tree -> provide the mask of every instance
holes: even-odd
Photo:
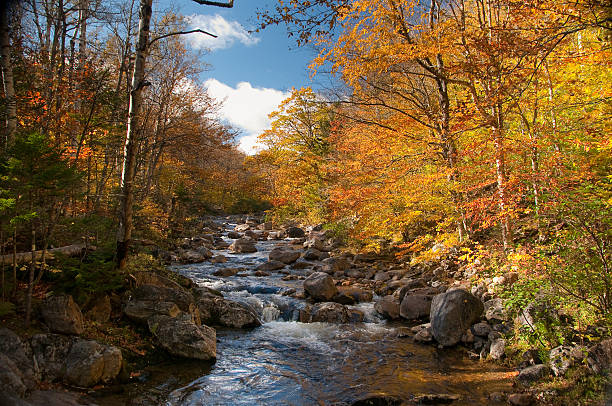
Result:
[[[9,22],[13,1],[7,0],[0,4],[0,64],[2,71],[3,88],[4,92],[6,108],[5,114],[6,118],[6,123],[5,146],[8,150],[14,142],[17,125],[17,120],[16,103],[14,85],[13,71],[10,51],[11,47],[9,37]]]
[[[130,93],[127,131],[124,149],[123,167],[121,177],[121,189],[119,223],[117,239],[117,264],[122,270],[125,266],[132,234],[133,224],[133,200],[134,196],[133,185],[135,172],[136,158],[137,133],[140,128],[140,113],[142,102],[142,93],[148,83],[145,79],[145,66],[149,43],[149,33],[152,10],[152,0],[140,0],[140,11],[138,35],[138,40],[136,44],[136,53]],[[201,4],[220,7],[233,7],[233,0],[226,3],[213,1],[193,0]]]

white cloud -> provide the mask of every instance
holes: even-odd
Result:
[[[238,21],[229,21],[217,14],[215,15],[193,15],[186,17],[191,29],[200,29],[217,35],[217,39],[204,34],[193,34],[189,36],[189,40],[194,48],[199,49],[203,48],[212,50],[225,49],[231,47],[237,41],[247,46],[251,46],[257,44],[261,38],[254,37],[248,33],[244,27]]]
[[[258,147],[257,136],[270,127],[271,123],[268,116],[272,111],[276,110],[279,104],[290,95],[290,93],[270,88],[262,88],[254,87],[248,82],[240,82],[235,88],[227,85],[215,79],[208,79],[205,83],[210,96],[223,102],[220,112],[223,119],[242,130],[246,134],[240,140],[240,149],[249,154],[255,153]]]

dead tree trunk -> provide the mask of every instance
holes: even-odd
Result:
[[[15,136],[17,121],[15,92],[14,89],[14,81],[10,54],[9,27],[9,16],[10,6],[13,2],[9,0],[0,3],[0,63],[2,71],[3,88],[6,101],[6,146],[7,148],[13,145]]]

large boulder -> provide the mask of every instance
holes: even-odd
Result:
[[[24,381],[26,381],[20,368],[16,365],[14,361],[4,354],[0,353],[0,393],[14,394],[19,397],[23,397],[28,389]]]
[[[595,345],[589,349],[587,361],[591,368],[597,373],[602,373],[606,371],[612,371],[612,338],[608,338]]]
[[[65,362],[71,347],[75,339],[64,335],[54,334],[37,334],[32,337],[30,341],[34,359],[40,371],[42,379],[46,381],[53,382],[59,380],[63,377]]]
[[[400,304],[400,316],[406,319],[411,320],[426,318],[429,316],[431,307],[432,297],[428,295],[416,294],[406,294]]]
[[[216,358],[216,333],[213,328],[203,325],[199,326],[194,323],[190,317],[180,317],[174,318],[166,316],[154,316],[148,320],[149,331],[156,337],[161,347],[173,355],[179,357],[206,360],[212,360]]]
[[[124,312],[127,317],[136,322],[146,323],[149,318],[156,315],[163,315],[173,317],[177,316],[182,312],[175,303],[163,301],[139,300],[131,300],[125,305]]]
[[[90,387],[101,382],[107,382],[115,378],[120,372],[122,365],[122,356],[121,352],[118,348],[104,345],[92,340],[79,340],[72,345],[65,362],[65,378],[68,383],[82,387]]]
[[[120,372],[122,364],[122,355],[120,350],[116,347],[104,345],[92,340],[87,340],[55,334],[37,334],[32,337],[31,342],[33,354],[44,380],[52,382],[62,380],[73,385],[87,387],[114,379]]]
[[[53,332],[68,334],[80,334],[84,332],[83,316],[79,307],[74,301],[71,295],[62,295],[60,296],[53,296],[44,301],[42,308],[42,314],[44,322],[49,328]]]
[[[40,377],[35,368],[31,356],[31,349],[27,343],[22,342],[19,336],[12,331],[6,328],[0,328],[0,354],[3,354],[10,359],[19,367],[21,374],[24,379],[24,384],[30,389],[32,389],[36,381],[38,381]]]
[[[184,312],[189,312],[195,301],[192,294],[188,291],[181,288],[177,289],[175,288],[163,287],[151,285],[142,285],[134,290],[133,294],[134,300],[169,302],[174,303]]]
[[[479,319],[483,312],[484,308],[483,303],[476,297],[467,291],[459,289],[455,289],[435,296],[432,301],[430,315],[432,333],[437,342],[444,346],[452,346],[458,343],[466,330]]]
[[[300,258],[301,254],[299,251],[288,249],[278,248],[274,248],[269,254],[269,261],[276,261],[281,262],[286,264],[290,264],[294,262]]]
[[[338,292],[338,291],[332,278],[324,272],[315,272],[305,279],[303,285],[305,291],[316,301],[330,301]]]
[[[374,309],[386,319],[393,320],[398,319],[400,315],[400,303],[395,297],[391,295],[387,295],[379,299],[375,304]]]
[[[261,323],[256,313],[250,308],[244,304],[225,299],[225,298],[213,295],[205,295],[198,300],[198,308],[203,324],[216,325],[233,328],[242,328],[259,327]]]
[[[332,302],[317,303],[312,307],[311,314],[311,322],[320,322],[335,323],[339,324],[343,323],[347,323],[351,321],[351,313],[346,307],[341,304]]]
[[[235,253],[249,253],[258,252],[254,241],[247,239],[241,238],[237,239],[230,245],[229,250]]]

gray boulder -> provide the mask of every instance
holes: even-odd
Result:
[[[14,394],[19,397],[23,397],[28,389],[25,383],[24,384],[25,379],[22,372],[12,359],[4,354],[0,353],[0,393]]]
[[[503,357],[505,353],[506,342],[503,338],[499,338],[492,341],[490,347],[489,353],[491,358],[495,360],[499,360]]]
[[[174,318],[166,316],[154,316],[148,320],[149,329],[159,342],[160,346],[173,355],[179,357],[204,360],[211,360],[216,358],[216,333],[214,329],[204,325],[199,326],[192,322],[191,317],[180,317]]]
[[[141,285],[134,290],[133,295],[134,299],[146,301],[161,301],[174,303],[184,312],[189,312],[192,305],[193,305],[194,301],[193,295],[188,291],[181,288],[173,288],[150,285]]]
[[[430,315],[430,320],[432,329],[432,333],[437,342],[443,346],[452,346],[458,343],[467,329],[479,319],[484,309],[483,303],[475,296],[464,290],[456,289],[435,296],[432,301]]]
[[[120,372],[122,365],[122,353],[118,348],[104,345],[92,340],[79,340],[72,345],[65,362],[65,380],[71,384],[82,387],[90,387],[101,382],[107,382],[115,378]]]
[[[53,382],[59,380],[63,377],[65,361],[72,345],[75,339],[64,335],[54,334],[35,334],[30,341],[34,358],[41,374],[41,378],[46,381]]]
[[[3,354],[14,362],[19,368],[25,384],[31,390],[34,386],[35,382],[39,380],[41,376],[36,372],[31,355],[31,349],[27,343],[22,342],[19,336],[12,331],[6,328],[0,328],[0,354]]]
[[[229,250],[235,253],[250,253],[257,252],[257,249],[255,245],[254,241],[247,239],[241,238],[236,240],[230,245]]]
[[[44,322],[49,328],[53,332],[78,335],[84,331],[83,316],[80,309],[71,296],[67,295],[53,296],[44,301],[42,308],[42,314]]]
[[[322,271],[329,274],[333,274],[337,272],[344,272],[350,268],[350,263],[344,258],[331,257],[323,260],[322,263]]]
[[[281,262],[285,264],[290,264],[294,262],[300,258],[301,254],[299,251],[287,249],[279,248],[274,248],[269,254],[269,261],[276,261]]]
[[[163,301],[137,300],[131,300],[126,305],[124,309],[124,314],[130,319],[136,322],[142,323],[146,323],[149,318],[156,315],[163,315],[173,317],[178,316],[181,312],[177,305],[175,303]]]
[[[607,338],[609,339],[604,340],[590,348],[588,352],[588,356],[587,360],[590,367],[597,373],[602,373],[606,371],[612,371],[612,338]]]
[[[244,304],[225,299],[225,298],[213,295],[204,295],[197,303],[200,315],[203,323],[209,325],[216,325],[233,328],[242,328],[259,327],[261,323],[256,313],[250,308]]]
[[[387,295],[379,299],[375,304],[374,309],[386,319],[393,320],[397,320],[400,316],[400,303],[395,297],[391,295]]]
[[[550,371],[549,367],[543,364],[535,364],[537,365],[530,366],[520,371],[517,378],[522,384],[527,384],[540,379],[544,377],[549,375]]]
[[[324,272],[315,272],[305,279],[303,284],[305,292],[307,292],[314,300],[326,302],[331,300],[338,292],[338,291],[332,278]]]
[[[400,304],[400,316],[406,319],[411,320],[426,318],[429,316],[431,307],[432,297],[428,295],[416,294],[406,294]]]

